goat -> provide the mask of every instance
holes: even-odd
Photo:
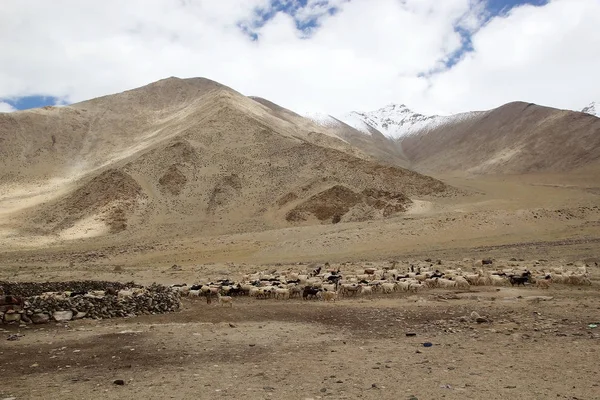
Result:
[[[522,276],[510,275],[509,278],[509,280],[511,284],[511,286],[514,286],[516,284],[517,286],[522,285],[526,285],[524,284],[529,282],[529,276]]]
[[[303,299],[307,300],[308,299],[311,297],[316,297],[321,290],[321,289],[316,288],[309,286],[305,286],[307,287],[304,287],[302,295]]]
[[[231,308],[233,305],[233,298],[230,296],[222,296],[218,291],[217,294],[217,299],[219,303],[223,306],[228,303]]]

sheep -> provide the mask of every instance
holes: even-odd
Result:
[[[381,285],[382,291],[387,294],[394,292],[396,289],[396,285],[393,283],[386,282]]]
[[[501,276],[495,275],[494,276],[493,274],[489,276],[490,282],[492,286],[506,286],[508,282],[506,279]]]
[[[427,287],[430,288],[436,288],[438,285],[438,279],[440,278],[426,278],[424,282]]]
[[[568,284],[579,285],[590,285],[592,284],[590,279],[585,276],[581,274],[573,274],[569,276],[568,275],[567,282]]]
[[[471,285],[478,285],[480,282],[480,275],[476,274],[469,274],[464,276],[465,280]]]
[[[173,291],[179,292],[180,295],[184,297],[188,295],[190,288],[186,285],[188,284],[175,284],[170,286]]]
[[[369,296],[373,294],[373,288],[374,287],[366,285],[368,286],[362,286],[361,293],[362,295]]]
[[[398,290],[403,291],[409,291],[411,283],[412,282],[406,281],[399,281],[398,283],[397,281],[397,286]]]
[[[340,293],[345,296],[348,295],[356,296],[356,295],[361,293],[362,289],[362,285],[352,284],[343,284],[340,290]]]
[[[547,276],[536,279],[535,285],[540,288],[547,289],[549,289],[552,280],[550,275],[547,275]]]
[[[441,288],[448,289],[455,288],[456,286],[456,281],[451,280],[443,278],[436,278],[437,280],[437,286]]]
[[[282,299],[286,300],[290,298],[290,290],[288,289],[277,288],[276,290],[275,288],[275,299]]]
[[[554,274],[556,275],[552,275],[552,279],[553,283],[560,284],[565,284],[568,282],[568,278],[570,277],[564,275],[558,274]]]
[[[421,290],[426,286],[417,281],[413,282],[411,282],[409,289],[411,291],[416,293],[417,292]]]
[[[338,293],[336,292],[327,291],[323,291],[321,292],[322,298],[326,301],[336,301]]]
[[[222,296],[218,291],[217,293],[217,299],[219,303],[223,306],[226,304],[228,304],[231,308],[233,305],[233,298],[230,296]]]
[[[198,289],[199,290],[190,290],[188,295],[190,296],[188,297],[200,297],[202,295],[202,291]]]
[[[289,288],[290,292],[290,298],[296,297],[300,297],[302,293],[302,288],[296,285],[294,286]]]

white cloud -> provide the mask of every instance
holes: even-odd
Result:
[[[296,29],[296,20],[281,13],[256,30],[260,40],[254,41],[237,26],[257,27],[256,8],[269,9],[270,0],[145,0],[86,2],[75,0],[24,0],[17,2],[3,2],[0,11],[0,98],[38,94],[49,95],[76,101],[133,88],[169,76],[203,76],[224,83],[245,94],[262,96],[297,111],[326,111],[335,113],[351,109],[370,110],[391,102],[403,102],[423,112],[447,111],[452,112],[492,107],[511,100],[525,100],[563,107],[580,108],[599,95],[598,80],[600,39],[600,0],[555,0],[545,7],[522,7],[482,27],[482,0],[330,0],[327,6],[323,0],[309,0],[306,8],[297,11],[295,16],[301,23],[317,19],[319,26],[309,37]],[[456,25],[473,33],[474,51],[449,70],[424,79],[421,73],[443,69],[443,62],[463,45]],[[332,16],[327,10],[332,4],[340,10]]]
[[[473,36],[474,52],[468,55],[452,69],[431,79],[431,87],[426,93],[423,103],[430,101],[448,111],[492,108],[511,101],[519,100],[568,109],[580,109],[600,94],[600,4],[600,0],[556,0],[543,7],[522,7],[515,9],[505,18],[496,18]]]
[[[12,106],[9,104],[5,102],[1,102],[0,100],[0,113],[7,113],[12,112],[17,110]]]

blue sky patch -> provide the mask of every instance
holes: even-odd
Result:
[[[526,4],[537,6],[542,6],[547,4],[550,0],[487,0],[487,9],[491,16],[505,15],[514,7]]]
[[[58,97],[48,96],[24,96],[26,97],[0,99],[0,102],[4,102],[7,103],[13,107],[18,110],[22,110],[34,108],[38,108],[46,106],[53,106],[59,104],[65,104]]]

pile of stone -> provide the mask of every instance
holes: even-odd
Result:
[[[75,319],[88,318],[100,319],[120,317],[132,317],[143,314],[157,314],[177,311],[181,305],[179,293],[168,287],[156,284],[144,288],[134,285],[139,289],[129,290],[125,296],[117,295],[118,291],[114,290],[115,286],[125,290],[125,285],[109,281],[105,286],[108,290],[102,294],[98,293],[101,289],[91,289],[99,287],[97,282],[86,284],[91,281],[83,281],[71,286],[81,290],[75,291],[69,290],[73,294],[69,296],[42,295],[38,289],[37,295],[26,297],[21,307],[8,307],[5,311],[0,310],[0,319],[4,322],[45,323],[51,321],[67,321]],[[38,284],[45,291],[47,283],[39,284],[27,283],[27,290]]]
[[[101,290],[105,291],[111,289],[118,291],[123,289],[141,287],[143,286],[130,282],[126,283],[105,281],[97,281],[87,280],[85,281],[73,281],[51,282],[16,282],[0,281],[0,286],[6,295],[12,295],[26,298],[39,295],[46,292],[63,292],[67,291],[76,292],[85,292],[95,290]]]

